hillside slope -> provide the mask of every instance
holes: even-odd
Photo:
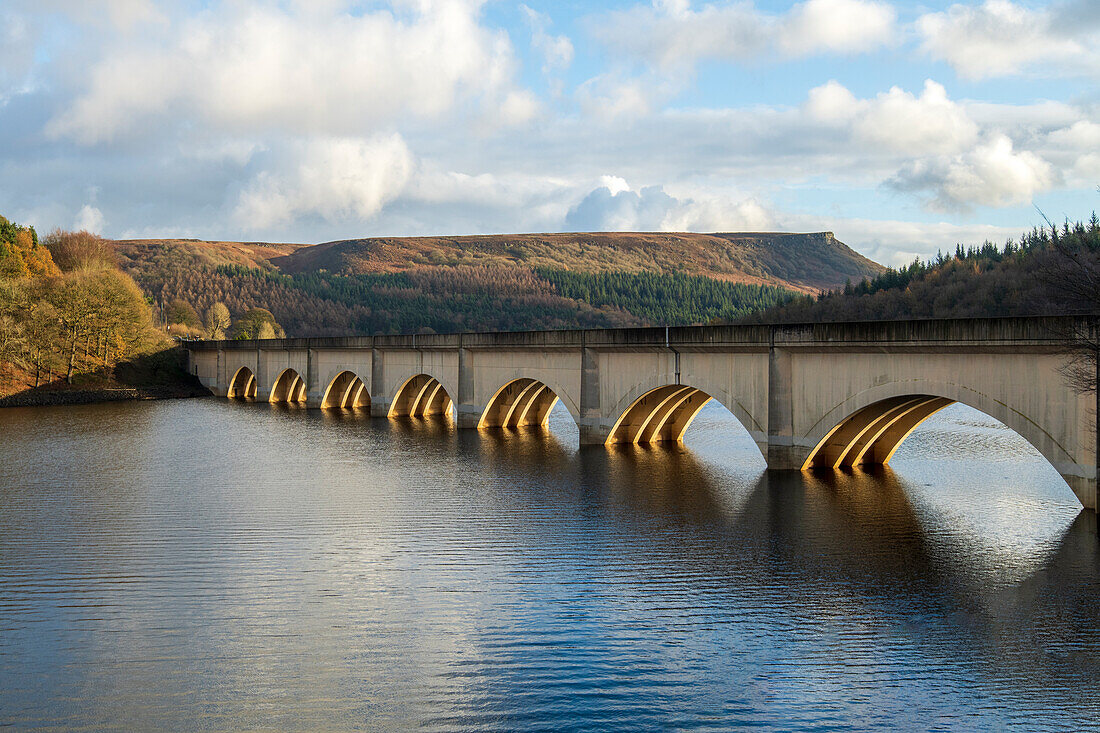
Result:
[[[370,238],[332,242],[298,249],[284,256],[272,258],[271,263],[288,274],[326,269],[332,272],[355,274],[402,271],[435,266],[512,266],[545,267],[581,272],[647,272],[696,274],[734,282],[775,285],[803,292],[814,292],[883,272],[882,267],[847,247],[828,232],[808,234],[745,233],[741,234],[639,233],[585,233],[389,238]]]
[[[285,256],[310,245],[248,242],[207,241],[188,239],[149,239],[145,240],[114,240],[113,245],[125,270],[146,273],[151,271],[184,267],[234,265],[249,267],[262,267],[273,258]]]
[[[810,293],[883,272],[884,268],[854,252],[831,234],[771,234],[585,233],[355,239],[310,245],[182,240],[127,240],[114,243],[121,263],[161,307],[179,298],[201,312],[215,302],[225,302],[234,317],[253,307],[267,308],[291,335],[330,335],[409,331],[504,330],[685,324],[737,318],[786,301],[798,293]]]
[[[351,239],[314,245],[243,242],[209,242],[194,240],[117,240],[116,247],[127,269],[145,271],[155,268],[203,265],[240,265],[254,268],[266,263],[289,275],[323,270],[339,274],[391,273],[437,267],[475,266],[551,268],[582,272],[636,272],[696,274],[732,282],[773,285],[801,292],[815,292],[880,274],[885,268],[850,249],[828,232],[805,234],[763,233],[583,233]]]

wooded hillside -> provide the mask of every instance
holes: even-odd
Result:
[[[373,238],[340,241],[295,249],[286,255],[272,258],[270,262],[284,272],[297,273],[322,270],[345,274],[396,272],[433,267],[482,266],[549,268],[577,272],[615,272],[701,275],[732,282],[778,286],[801,292],[813,292],[881,273],[885,268],[851,250],[828,232],[809,234],[760,233],[570,233],[439,237]]]
[[[490,236],[357,239],[316,245],[148,240],[116,242],[122,266],[150,293],[164,318],[174,302],[201,314],[220,301],[235,319],[248,309],[265,307],[290,335],[339,335],[428,331],[507,330],[683,324],[735,319],[788,300],[797,292],[817,292],[817,284],[836,285],[848,278],[877,274],[884,269],[849,249],[830,234],[656,234],[602,233]],[[200,335],[203,330],[193,326],[185,335]]]
[[[1000,246],[989,242],[973,247],[958,246],[954,253],[943,253],[928,262],[918,260],[905,267],[888,270],[875,277],[852,282],[814,297],[800,296],[784,304],[747,317],[746,321],[784,323],[858,320],[1077,314],[1100,313],[1100,221],[1094,213],[1089,221],[1033,230]]]

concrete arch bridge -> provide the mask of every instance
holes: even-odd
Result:
[[[772,470],[886,464],[904,439],[924,420],[952,402],[962,402],[994,417],[1027,439],[1060,473],[1086,508],[1097,507],[1097,397],[1075,391],[1065,373],[1066,359],[1061,334],[1086,323],[1066,318],[1003,318],[760,326],[721,326],[436,335],[186,342],[190,371],[218,396],[300,404],[312,408],[363,408],[376,417],[455,415],[458,428],[500,428],[543,425],[559,400],[578,424],[582,444],[678,442],[702,406],[712,398],[727,407],[747,429]]]

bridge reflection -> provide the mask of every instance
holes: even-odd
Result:
[[[792,641],[777,642],[793,655],[818,655],[833,634],[856,628],[880,645],[919,644],[965,678],[967,666],[994,668],[1010,685],[1042,675],[1060,681],[1100,664],[1100,658],[1068,660],[1035,648],[1035,640],[1013,633],[1022,625],[1043,630],[1044,638],[1081,638],[1097,619],[1094,591],[1100,587],[1100,556],[1095,515],[1085,511],[1061,524],[1052,522],[1020,548],[979,524],[958,521],[965,492],[941,492],[939,502],[928,503],[929,493],[889,468],[819,472],[769,472],[749,463],[715,461],[682,444],[665,448],[580,446],[547,430],[524,428],[495,431],[461,431],[452,422],[432,419],[369,420],[363,411],[287,412],[289,419],[318,420],[336,432],[322,437],[347,445],[377,442],[393,461],[405,456],[447,467],[456,477],[443,491],[479,491],[477,501],[502,506],[507,516],[532,518],[524,536],[534,556],[561,540],[546,512],[573,511],[588,536],[569,540],[586,546],[592,571],[646,596],[646,608],[672,618],[689,604],[684,593],[710,593],[709,607],[722,607],[722,622],[740,624],[747,636],[760,630],[753,620],[761,608],[790,608]],[[833,664],[868,664],[874,660],[834,657]],[[693,628],[707,620],[692,619]]]

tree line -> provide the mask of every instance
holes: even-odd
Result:
[[[86,231],[70,232],[55,230],[40,242],[34,227],[20,226],[0,217],[0,381],[3,391],[12,391],[14,382],[36,387],[58,375],[71,384],[77,374],[109,372],[118,362],[158,342],[145,298],[133,279],[118,269],[110,243]]]
[[[537,275],[552,285],[556,292],[564,297],[589,303],[597,307],[613,304],[640,318],[648,325],[684,325],[721,320],[731,320],[788,302],[796,296],[793,292],[780,287],[729,282],[708,277],[681,273],[663,274],[648,272],[610,272],[588,273],[537,267]]]
[[[193,305],[177,296],[164,307],[164,318],[168,333],[184,339],[222,339],[229,338],[241,340],[283,338],[287,334],[267,309],[259,307],[248,308],[234,321],[226,304],[217,300],[204,310],[201,317]]]
[[[286,334],[271,313],[262,307],[244,309],[233,319],[225,303],[210,303],[201,318],[190,303],[178,298],[162,308],[121,268],[112,242],[89,232],[56,230],[40,240],[35,229],[0,218],[0,396],[63,381],[69,385],[102,387],[120,383],[120,368],[124,371],[126,386],[173,387],[185,378],[167,335],[213,338],[276,338]]]
[[[977,247],[958,246],[953,253],[941,253],[927,260],[917,259],[905,267],[889,269],[881,275],[813,296],[799,296],[786,303],[742,319],[748,322],[788,323],[829,321],[1079,314],[1094,314],[1100,311],[1100,221],[1094,213],[1088,221],[1038,227],[998,246],[988,241]]]
[[[418,269],[394,273],[338,274],[322,271],[288,274],[274,270],[236,265],[200,266],[185,268],[160,268],[136,273],[142,285],[170,310],[171,323],[195,324],[187,335],[202,336],[202,314],[219,302],[236,316],[261,306],[291,335],[364,335],[387,333],[532,330],[566,328],[599,328],[703,323],[720,318],[731,319],[790,299],[794,294],[781,288],[731,283],[702,276],[640,272],[578,273],[550,268],[467,266]],[[227,337],[245,337],[230,331]]]

